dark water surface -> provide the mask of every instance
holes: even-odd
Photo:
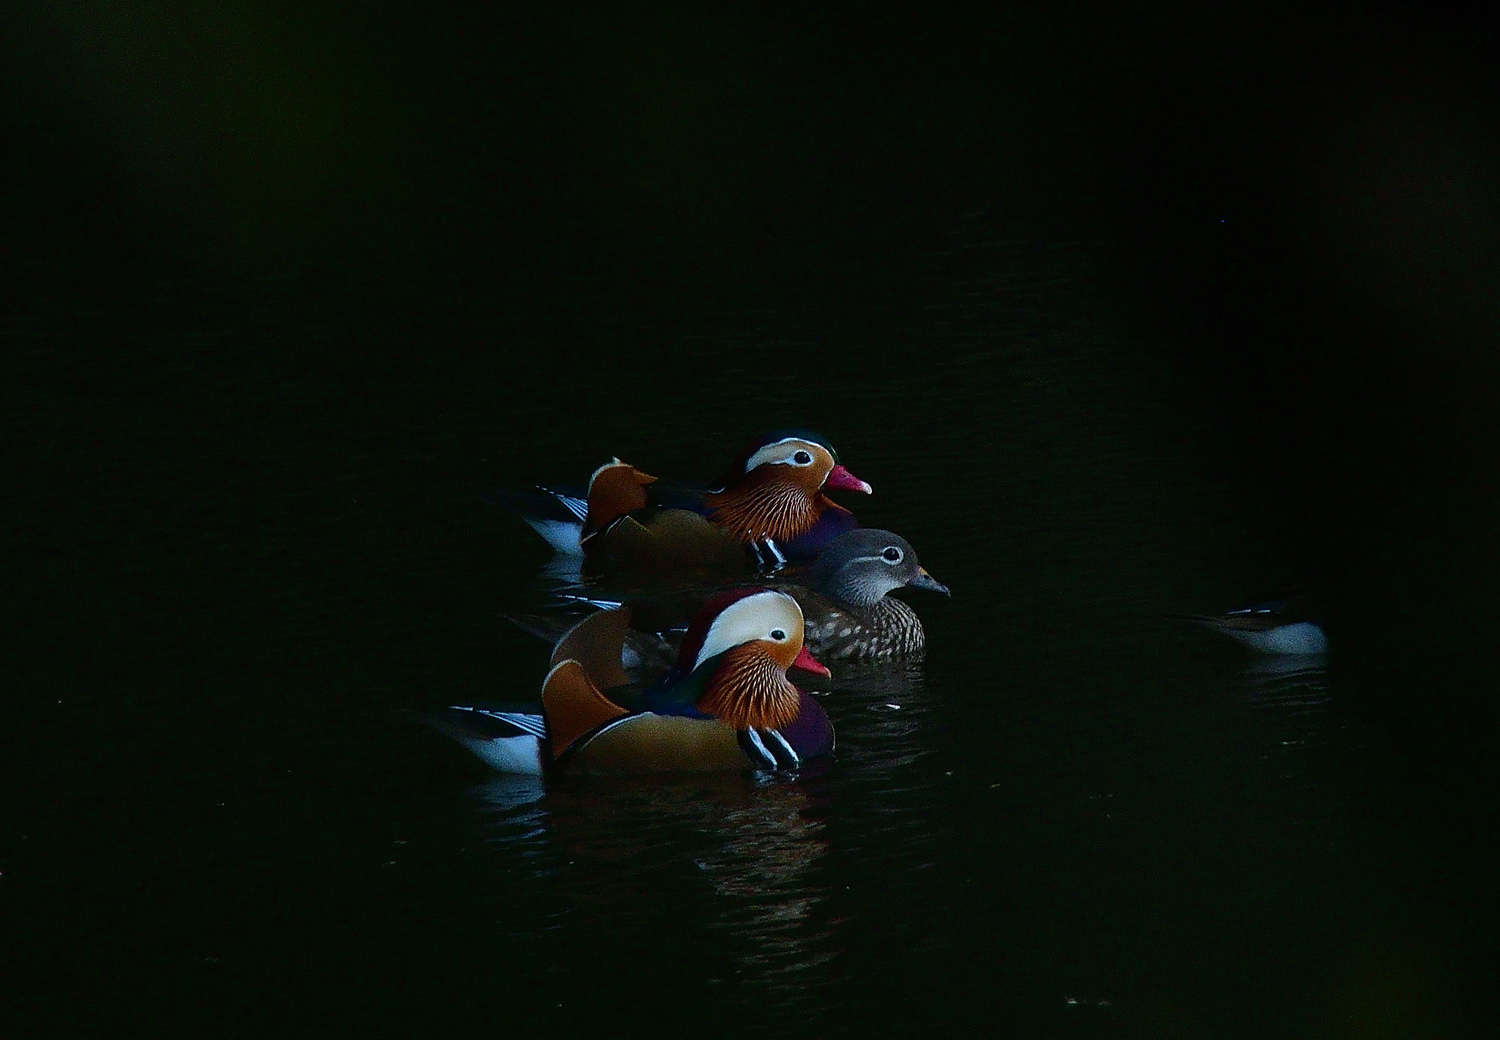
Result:
[[[90,314],[40,315],[7,330],[35,394],[27,435],[48,446],[47,480],[19,498],[21,544],[42,576],[12,622],[24,649],[10,701],[0,867],[13,1035],[518,1035],[541,1028],[647,1035],[820,1036],[985,1030],[1025,1036],[1400,1036],[1413,1025],[1460,1029],[1464,930],[1416,911],[1411,888],[1431,876],[1401,815],[1381,811],[1360,680],[1318,660],[1288,667],[1246,656],[1163,614],[1220,607],[1294,574],[1240,514],[1213,445],[1190,435],[1193,399],[1094,288],[1094,245],[998,236],[977,217],[923,258],[904,291],[851,305],[659,315],[578,289],[510,321],[303,283],[189,281]],[[839,731],[837,760],[804,776],[537,781],[495,777],[444,738],[398,720],[397,710],[534,692],[546,651],[497,615],[538,606],[551,586],[535,536],[478,500],[482,488],[578,477],[611,453],[674,476],[712,476],[747,435],[789,421],[817,426],[876,491],[858,515],[908,535],[953,599],[916,598],[932,647],[922,665],[841,668],[818,690]]]

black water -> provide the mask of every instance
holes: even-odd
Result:
[[[516,1035],[541,1028],[632,1035],[1332,1036],[1486,1035],[1495,969],[1493,595],[1493,308],[1484,303],[1494,198],[1484,117],[1434,72],[1421,120],[1375,103],[1330,131],[1327,82],[1268,74],[1250,48],[1213,52],[1250,82],[1146,49],[1095,67],[1112,29],[1097,26],[1074,54],[1045,18],[1041,58],[1011,39],[1002,74],[961,24],[932,28],[807,26],[796,43],[736,22],[714,59],[676,60],[718,22],[590,27],[539,20],[491,54],[488,15],[462,10],[445,30],[400,11],[365,16],[357,46],[326,24],[293,47],[271,15],[198,25],[212,62],[170,41],[53,54],[44,16],[25,16],[7,96],[12,227],[2,325],[18,471],[8,484],[6,709],[0,735],[0,985],[6,1035]],[[802,776],[536,781],[498,777],[399,710],[536,691],[546,651],[499,616],[539,606],[557,583],[533,534],[481,501],[485,489],[581,477],[612,453],[669,476],[711,479],[748,435],[791,423],[820,429],[875,491],[858,516],[907,535],[953,599],[910,597],[929,629],[928,659],[908,667],[843,667],[817,688],[839,731],[837,759]],[[1320,579],[1332,604],[1330,660],[1257,659],[1169,617]],[[359,102],[284,133],[270,103],[221,139],[211,113],[254,83]],[[1416,173],[1391,174],[1379,156],[1437,138],[1420,156],[1458,195],[1459,237]],[[1390,209],[1386,223],[1317,209],[1352,184]],[[1364,167],[1327,142],[1363,133],[1376,155]],[[1302,68],[1299,48],[1275,33],[1274,69]],[[254,76],[220,57],[280,53]],[[698,99],[630,115],[642,96]],[[327,60],[301,81],[304,49]]]

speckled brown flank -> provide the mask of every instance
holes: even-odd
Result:
[[[835,660],[862,660],[876,657],[909,656],[920,654],[925,647],[925,636],[921,622],[915,611],[903,601],[887,596],[871,608],[839,608],[817,594],[803,593],[799,599],[808,618],[805,639],[812,652],[819,657]]]

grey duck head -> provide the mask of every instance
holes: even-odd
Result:
[[[924,589],[949,595],[948,588],[936,580],[922,567],[912,546],[902,537],[886,530],[866,528],[852,531],[832,541],[819,557],[809,573],[808,583],[813,589],[836,602],[857,607],[870,607],[877,603],[890,591],[905,586]]]

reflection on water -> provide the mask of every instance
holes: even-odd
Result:
[[[1326,742],[1331,696],[1326,655],[1300,655],[1259,658],[1233,678],[1233,685],[1246,701],[1256,706],[1281,735],[1280,746],[1285,751],[1318,746]]]
[[[538,776],[499,774],[492,779],[474,788],[472,793],[493,809],[496,817],[502,818],[509,824],[530,820],[534,821],[542,818],[541,812],[535,809],[536,804],[545,794],[544,780]]]
[[[557,909],[554,925],[565,932],[553,953],[563,974],[582,973],[597,954],[567,954],[574,942],[618,944],[622,935],[660,939],[665,922],[687,920],[682,930],[716,936],[713,954],[693,961],[694,985],[748,985],[759,995],[777,994],[776,1014],[787,1014],[798,999],[806,999],[808,974],[837,957],[839,921],[821,910],[830,883],[815,869],[828,850],[827,828],[820,812],[817,778],[746,776],[565,777],[544,791],[496,781],[473,789],[488,811],[483,831],[499,856],[523,858],[532,864],[533,882],[547,886],[547,903]]]
[[[931,734],[924,730],[932,718],[920,663],[895,661],[864,664],[840,664],[831,680],[824,680],[827,690],[823,702],[837,726],[839,763],[859,772],[879,790],[889,784],[910,786],[912,775],[905,769],[931,752]]]
[[[1315,683],[1318,688],[1326,690],[1326,677],[1328,662],[1326,654],[1310,655],[1277,655],[1256,657],[1253,663],[1247,666],[1244,672],[1246,677],[1264,677],[1270,684],[1281,678],[1289,684]]]

